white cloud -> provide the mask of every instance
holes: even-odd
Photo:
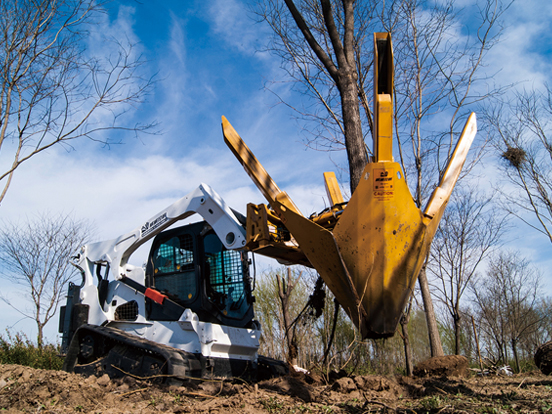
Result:
[[[545,82],[549,77],[549,72],[543,71],[550,62],[544,61],[545,57],[531,51],[530,43],[534,42],[543,30],[536,25],[520,25],[515,27],[511,27],[506,30],[500,43],[495,46],[491,51],[487,60],[488,72],[494,73],[493,79],[498,85],[519,84],[516,86],[536,86]]]
[[[223,186],[222,177],[229,168],[228,161],[215,157],[209,159],[196,157],[192,153],[188,159],[175,159],[158,155],[124,159],[110,156],[109,151],[92,153],[75,152],[67,153],[58,150],[47,153],[20,169],[14,177],[13,185],[2,205],[2,218],[10,218],[28,215],[41,210],[72,212],[80,218],[89,218],[96,221],[102,236],[110,238],[135,227],[144,219],[192,190],[203,181],[209,183],[216,188],[216,184]],[[232,189],[233,182],[225,182],[224,187]],[[198,163],[198,158],[204,162]]]
[[[552,2],[536,0],[529,0],[522,2],[514,2],[504,15],[504,29],[501,35],[501,42],[490,50],[488,63],[490,73],[498,72],[494,77],[494,81],[503,85],[522,82],[518,87],[527,87],[538,86],[550,79],[551,68],[550,51],[550,42],[552,38],[549,34],[549,28],[552,17]]]
[[[225,42],[238,51],[245,54],[258,57],[264,54],[258,52],[265,46],[264,42],[268,32],[265,25],[256,24],[252,18],[253,17],[247,3],[239,0],[213,0],[208,10],[209,16],[213,24],[213,30],[220,36],[221,40]]]
[[[132,57],[135,58],[140,55],[143,51],[140,45],[140,40],[134,30],[136,21],[134,16],[136,11],[135,7],[125,6],[119,6],[116,17],[111,20],[109,14],[100,14],[97,23],[93,25],[89,28],[89,35],[87,45],[88,54],[91,56],[105,57],[116,54],[118,49],[117,43],[124,45],[132,44],[134,47]]]
[[[185,60],[186,50],[186,43],[184,27],[185,22],[177,16],[171,10],[170,17],[170,51],[172,52],[171,57],[171,62],[175,63],[175,59],[178,63],[178,66],[185,67],[186,59]]]

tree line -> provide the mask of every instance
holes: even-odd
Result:
[[[438,277],[429,277],[438,314],[437,321],[444,354],[465,355],[473,367],[490,369],[509,364],[515,372],[535,369],[533,359],[536,348],[552,338],[552,327],[549,322],[552,315],[552,299],[544,294],[542,274],[516,251],[498,250],[491,255],[486,270],[478,274],[467,284],[465,297],[451,309],[452,298],[450,292],[437,288],[445,282]],[[262,274],[256,284],[256,316],[262,327],[271,327],[264,330],[259,352],[295,365],[324,372],[344,370],[356,373],[407,374],[407,364],[401,329],[393,338],[362,341],[358,332],[343,311],[335,313],[333,296],[328,289],[324,288],[324,302],[322,310],[318,315],[310,309],[305,312],[304,306],[315,288],[316,275],[307,273],[303,270],[282,267]],[[413,363],[419,363],[431,356],[424,310],[417,291],[407,326]],[[287,300],[274,300],[283,297]]]

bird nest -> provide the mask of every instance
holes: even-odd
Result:
[[[508,147],[506,151],[502,153],[502,158],[509,162],[511,165],[517,169],[519,169],[526,159],[526,153],[523,149],[519,148],[512,147]]]

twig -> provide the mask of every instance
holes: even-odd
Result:
[[[444,395],[448,395],[448,393],[440,388],[435,386],[435,389],[439,391]]]
[[[224,387],[224,382],[222,379],[220,382],[220,388],[219,392],[214,396],[218,397],[222,392]]]
[[[224,380],[214,380],[198,378],[194,378],[190,377],[189,379],[199,380],[207,382],[220,382],[220,388],[219,392],[215,395],[209,395],[200,393],[188,392],[184,392],[181,394],[192,396],[207,398],[217,398],[222,393],[224,386]],[[111,365],[114,369],[115,368],[120,371],[124,374],[140,380],[146,380],[156,378],[170,377],[174,377],[174,375],[168,375],[164,374],[156,375],[145,377],[141,377],[127,372],[118,367]],[[145,390],[148,388],[143,388],[124,393],[119,396],[124,396],[140,391]]]
[[[520,384],[519,384],[517,388],[519,389],[523,384],[525,382],[526,378],[523,378],[523,379]]]
[[[199,393],[189,392],[184,392],[181,394],[192,396],[207,398],[219,398],[218,395],[211,395]]]
[[[249,383],[242,378],[238,377],[234,377],[233,380],[233,382],[240,382],[246,387],[248,391],[252,391],[252,389],[249,385]]]
[[[390,410],[392,410],[397,413],[397,409],[387,405],[384,403],[377,401],[373,400],[369,400],[364,392],[362,392],[363,395],[365,399],[364,407],[362,408],[366,407],[367,404],[375,404],[380,405]]]
[[[138,392],[143,391],[148,389],[148,387],[144,387],[146,388],[142,388],[130,391],[119,395],[121,397],[125,396]]]
[[[116,369],[128,376],[135,378],[135,379],[146,380],[157,378],[161,378],[174,377],[174,375],[166,374],[162,374],[145,377],[140,376],[129,373],[118,367],[113,365],[111,365],[111,367]]]

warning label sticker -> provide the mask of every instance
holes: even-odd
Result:
[[[374,197],[378,200],[388,200],[393,198],[394,194],[394,169],[374,169]]]

